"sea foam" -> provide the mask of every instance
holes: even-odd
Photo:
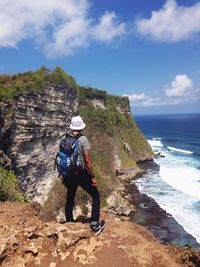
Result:
[[[161,177],[166,183],[182,192],[195,198],[200,200],[200,174],[199,170],[189,166],[183,166],[177,165],[179,166],[167,165],[161,165],[160,168],[160,175]]]
[[[167,149],[172,152],[186,154],[193,154],[193,152],[188,150],[185,150],[173,147],[169,146],[167,146]]]
[[[141,193],[145,193],[149,196],[155,199],[155,200],[163,210],[167,211],[170,214],[177,220],[177,222],[181,224],[186,231],[196,238],[197,241],[200,245],[200,230],[199,232],[200,227],[199,223],[200,219],[200,213],[192,208],[196,203],[199,203],[195,199],[190,197],[179,191],[174,190],[166,185],[160,181],[158,176],[151,175],[151,179],[149,179],[148,184],[146,182],[142,182],[141,179],[136,182],[138,188]],[[148,175],[144,178],[148,180]]]
[[[150,146],[153,147],[163,147],[163,145],[161,141],[156,139],[155,137],[154,140],[147,140]]]

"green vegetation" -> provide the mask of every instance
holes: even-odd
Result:
[[[0,201],[8,201],[6,200],[13,201],[28,202],[28,200],[27,196],[21,193],[19,189],[19,187],[16,176],[14,174],[12,171],[8,171],[0,167]]]
[[[112,107],[116,107],[116,106],[122,110],[127,111],[129,111],[129,101],[128,97],[124,97],[120,96],[108,95],[107,93],[106,104],[107,106]]]
[[[89,87],[81,87],[81,85],[78,89],[78,94],[79,102],[80,106],[87,104],[88,104],[88,100],[90,100],[97,99],[102,101],[105,103],[106,107],[115,107],[116,105],[123,110],[127,110],[125,109],[129,108],[129,102],[128,97],[124,97],[111,95],[107,94],[107,92],[103,90],[99,90],[95,88]]]
[[[115,162],[114,151],[118,156],[121,163],[121,168],[136,168],[136,162],[147,155],[151,155],[152,152],[143,135],[135,123],[130,113],[129,102],[127,97],[112,96],[103,91],[99,91],[96,89],[80,87],[78,92],[80,107],[80,112],[87,126],[84,131],[92,144],[91,154],[95,167],[103,177],[110,176],[115,184]],[[99,100],[104,103],[104,108],[96,106],[95,108],[91,100]],[[125,148],[125,144],[128,144],[130,151]],[[106,181],[107,185],[108,181]]]
[[[114,159],[113,150],[124,156],[124,158],[128,158],[130,163],[129,167],[134,167],[135,163],[134,158],[132,158],[128,155],[127,151],[123,150],[123,144],[126,140],[131,138],[131,137],[127,131],[126,125],[128,128],[127,122],[127,114],[123,114],[118,111],[113,107],[108,109],[96,108],[88,102],[88,105],[83,106],[80,108],[80,112],[83,117],[85,122],[87,126],[85,132],[89,139],[92,143],[91,155],[94,163],[97,168],[102,175],[114,177],[115,173]]]
[[[23,92],[30,91],[42,91],[46,88],[49,83],[52,84],[60,85],[75,89],[76,90],[78,86],[77,85],[75,79],[62,70],[60,67],[56,67],[55,70],[51,71],[47,68],[43,66],[35,72],[30,71],[22,73],[19,73],[15,75],[0,75],[0,98],[1,100],[5,100],[7,99],[11,100],[18,95]]]
[[[81,100],[87,101],[87,99],[92,99],[97,98],[102,100],[106,100],[107,95],[106,91],[102,90],[99,90],[95,88],[87,87],[79,87],[79,102],[83,101]]]

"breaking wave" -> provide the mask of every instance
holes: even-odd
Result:
[[[169,146],[167,146],[167,149],[172,152],[186,154],[190,155],[194,153],[194,152],[187,150],[185,150],[173,147]]]
[[[147,140],[150,146],[153,147],[163,147],[163,145],[161,141],[154,138],[153,140]]]

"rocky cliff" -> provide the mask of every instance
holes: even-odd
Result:
[[[12,168],[17,176],[22,190],[28,194],[31,198],[40,202],[45,199],[56,174],[53,170],[54,160],[58,147],[58,143],[66,131],[72,116],[81,113],[87,125],[86,132],[92,145],[92,154],[96,175],[105,180],[103,177],[107,177],[107,180],[101,183],[106,187],[116,183],[115,176],[116,172],[120,173],[121,169],[132,170],[137,167],[137,162],[152,159],[152,152],[144,137],[137,127],[131,116],[130,107],[128,98],[117,97],[108,95],[105,91],[101,91],[88,88],[77,87],[73,79],[59,68],[51,73],[43,69],[35,73],[21,74],[19,76],[3,77],[0,81],[0,148],[11,160],[12,164]],[[38,83],[41,87],[38,91]],[[5,92],[9,92],[8,97]]]
[[[57,174],[53,171],[55,155],[58,148],[58,143],[61,137],[65,134],[67,125],[69,125],[70,119],[73,115],[77,114],[77,109],[78,103],[76,93],[74,90],[59,85],[49,86],[41,93],[33,92],[24,93],[17,97],[14,101],[1,103],[1,111],[0,115],[1,121],[1,148],[9,157],[12,161],[13,170],[19,179],[20,185],[23,191],[28,193],[33,199],[41,201],[40,198],[46,194],[52,181],[52,180]]]

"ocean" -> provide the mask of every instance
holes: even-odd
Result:
[[[146,137],[153,150],[163,155],[165,157],[157,157],[154,161],[160,167],[156,169],[149,169],[145,175],[144,175],[135,182],[140,192],[145,194],[154,199],[160,207],[173,217],[185,230],[187,232],[194,237],[200,245],[200,114],[175,114],[173,115],[160,115],[134,116],[136,123]]]

